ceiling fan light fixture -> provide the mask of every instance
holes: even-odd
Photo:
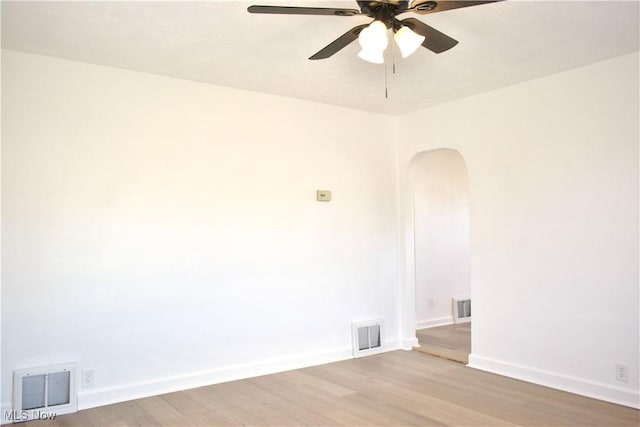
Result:
[[[425,40],[425,36],[420,35],[416,33],[407,26],[403,26],[394,34],[394,39],[399,48],[401,52],[402,58],[406,58],[416,51],[422,44]]]
[[[301,15],[318,15],[347,17],[359,15],[366,16],[375,20],[369,24],[356,25],[310,57],[310,61],[329,58],[353,42],[358,38],[363,49],[359,57],[375,56],[377,61],[383,55],[388,43],[387,37],[388,29],[392,29],[395,35],[396,42],[400,47],[403,59],[407,57],[421,44],[425,48],[437,54],[447,51],[457,45],[458,41],[415,18],[397,19],[398,15],[410,12],[421,14],[427,14],[495,2],[504,0],[443,1],[439,5],[437,0],[381,0],[377,1],[357,1],[360,10],[328,7],[315,7],[252,5],[247,8],[249,13],[260,14]],[[407,33],[414,39],[423,41],[404,42]],[[374,56],[373,51],[377,51]]]

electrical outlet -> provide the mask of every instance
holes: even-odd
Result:
[[[428,308],[433,309],[435,307],[435,303],[434,299],[428,299]]]
[[[616,380],[622,382],[628,382],[628,367],[626,364],[616,363],[615,367],[616,369]]]
[[[87,387],[92,386],[94,385],[95,381],[95,371],[92,369],[82,370],[82,385]]]

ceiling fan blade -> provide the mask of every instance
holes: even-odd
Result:
[[[425,36],[425,40],[421,45],[435,53],[440,53],[450,49],[459,43],[458,41],[415,18],[408,18],[401,21],[400,22],[408,27],[416,33]]]
[[[370,24],[364,24],[355,27],[351,29],[347,32],[341,36],[319,51],[309,58],[311,60],[325,59],[330,57],[345,47],[358,38],[359,33]]]
[[[281,6],[269,6],[253,5],[247,8],[249,13],[274,14],[314,15],[345,16],[352,16],[360,14],[361,12],[355,9],[320,8],[314,7],[303,7]]]
[[[421,14],[427,14],[445,11],[448,10],[473,6],[497,2],[502,0],[485,0],[475,1],[471,0],[467,1],[456,1],[450,0],[432,1],[417,0],[412,3],[410,8],[406,10]]]

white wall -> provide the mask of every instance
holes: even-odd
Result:
[[[96,369],[97,386],[80,390],[81,407],[194,385],[349,357],[351,321],[381,317],[386,322],[387,346],[415,343],[415,293],[411,265],[413,211],[393,207],[397,193],[406,207],[407,166],[416,153],[442,147],[458,149],[468,166],[470,184],[472,296],[474,300],[473,366],[632,405],[638,403],[639,316],[638,311],[638,54],[630,55],[419,112],[373,130],[353,125],[389,118],[329,106],[8,51],[2,56],[2,402],[8,403],[11,369],[67,361]],[[628,363],[632,375],[629,384],[614,381],[614,362]],[[396,223],[406,226],[400,235],[401,289],[396,288]],[[315,202],[315,189],[333,189],[332,203]],[[400,182],[396,182],[394,144],[400,139]]]
[[[415,285],[416,289],[415,306],[418,329],[452,323],[452,297],[470,297],[470,278],[469,185],[466,167],[460,154],[454,150],[441,149],[418,154],[411,162],[412,176],[415,241]]]
[[[307,102],[3,50],[2,62],[3,144],[2,171],[2,402],[9,403],[12,369],[72,361],[96,370],[96,386],[80,389],[80,408],[147,394],[351,357],[351,322],[379,318],[386,322],[385,346],[397,347],[396,186],[394,129],[357,125],[384,120],[376,115]],[[333,202],[316,202],[316,189],[333,190]]]
[[[459,150],[468,165],[471,194],[471,284],[474,303],[471,365],[477,367],[638,407],[639,338],[638,161],[639,124],[638,89],[638,57],[636,53],[408,115],[400,120],[400,165],[405,171],[412,156],[425,150],[446,147]],[[615,362],[628,364],[631,378],[627,384],[615,380]],[[401,256],[407,279],[411,279],[411,245],[406,242]],[[404,315],[403,334],[411,337],[412,318]],[[405,215],[405,238],[410,243],[412,233],[410,217]],[[411,292],[405,291],[405,307],[412,308]],[[408,205],[409,194],[402,195]]]

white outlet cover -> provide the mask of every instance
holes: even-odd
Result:
[[[616,363],[616,380],[622,382],[628,382],[628,366],[624,364]]]
[[[95,381],[95,371],[92,369],[82,370],[82,385],[85,386],[90,386],[94,385]]]

